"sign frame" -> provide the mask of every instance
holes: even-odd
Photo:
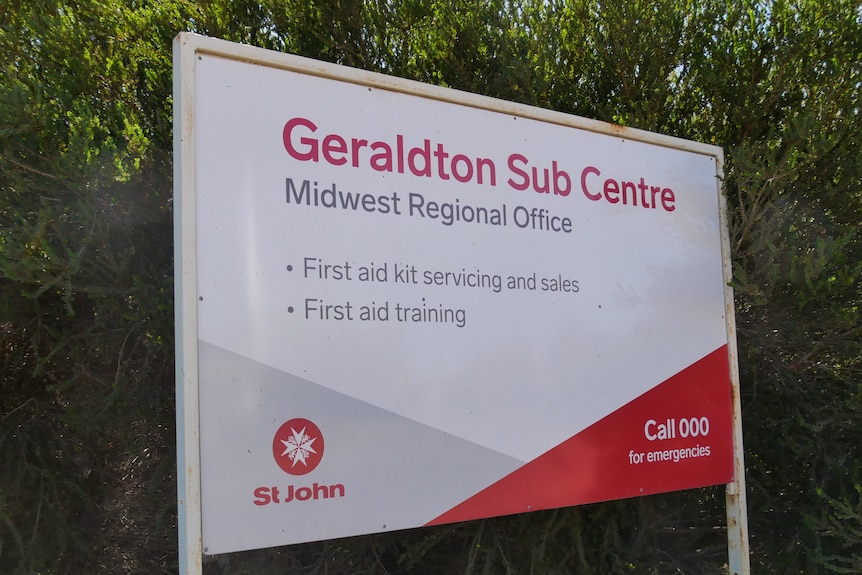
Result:
[[[174,206],[177,440],[178,510],[180,573],[194,575],[201,573],[203,560],[201,496],[201,425],[199,400],[197,259],[195,133],[195,60],[200,55],[212,56],[366,86],[481,110],[489,110],[547,123],[713,157],[716,164],[716,193],[718,197],[727,339],[731,394],[734,480],[726,485],[730,574],[746,574],[750,572],[736,332],[732,289],[729,285],[732,275],[726,202],[721,190],[724,159],[722,149],[715,146],[619,126],[553,111],[303,58],[183,32],[174,39]]]

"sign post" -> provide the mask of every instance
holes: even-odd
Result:
[[[453,522],[735,482],[743,503],[734,521],[745,524],[738,400],[726,225],[720,189],[721,148],[184,33],[175,39],[175,148],[180,536],[189,574],[199,572],[201,554],[213,554]]]
[[[181,575],[198,575],[202,573],[200,442],[200,432],[197,345],[196,256],[195,183],[194,140],[194,63],[195,51],[188,43],[189,37],[181,33],[174,40],[173,78],[174,110],[174,244],[175,260],[174,275],[175,297],[177,462],[179,567]]]

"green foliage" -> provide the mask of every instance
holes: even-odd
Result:
[[[7,573],[96,572],[113,537],[119,537],[123,518],[112,516],[109,504],[141,470],[160,468],[164,457],[170,457],[172,308],[171,299],[170,133],[168,91],[170,84],[170,42],[174,29],[166,21],[156,23],[154,9],[132,10],[104,3],[28,2],[4,6],[0,42],[5,78],[0,89],[0,344],[2,350],[0,455],[5,463],[0,471],[0,542],[0,570]],[[166,506],[152,498],[149,515]],[[148,462],[127,470],[131,461]],[[169,483],[155,489],[170,493]],[[161,101],[142,97],[154,93]],[[143,526],[146,516],[133,520]]]
[[[822,550],[819,558],[829,571],[837,573],[857,573],[862,572],[862,484],[857,482],[854,487],[854,492],[838,499],[821,494],[829,506],[817,526],[821,529],[824,539],[834,544],[825,554]],[[859,477],[859,467],[858,462],[854,470],[857,481]]]
[[[175,572],[171,200],[171,39],[182,29],[720,145],[726,150],[725,188],[730,214],[754,564],[757,572],[860,572],[860,489],[862,382],[862,279],[862,8],[854,1],[664,0],[433,0],[235,0],[82,0],[1,0],[0,7],[0,383],[0,568],[3,573]],[[721,573],[726,557],[723,499],[717,488],[463,524],[222,556],[207,562],[206,573]]]

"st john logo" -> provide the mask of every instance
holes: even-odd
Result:
[[[314,470],[321,461],[324,451],[324,440],[320,429],[311,421],[301,418],[294,418],[281,425],[275,434],[272,445],[274,459],[282,470],[291,475],[304,475]]]

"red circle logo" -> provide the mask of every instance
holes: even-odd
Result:
[[[277,430],[273,439],[273,455],[276,462],[282,470],[291,475],[304,475],[315,469],[322,459],[324,448],[324,440],[320,429],[311,421],[301,418],[295,418],[286,422]]]

